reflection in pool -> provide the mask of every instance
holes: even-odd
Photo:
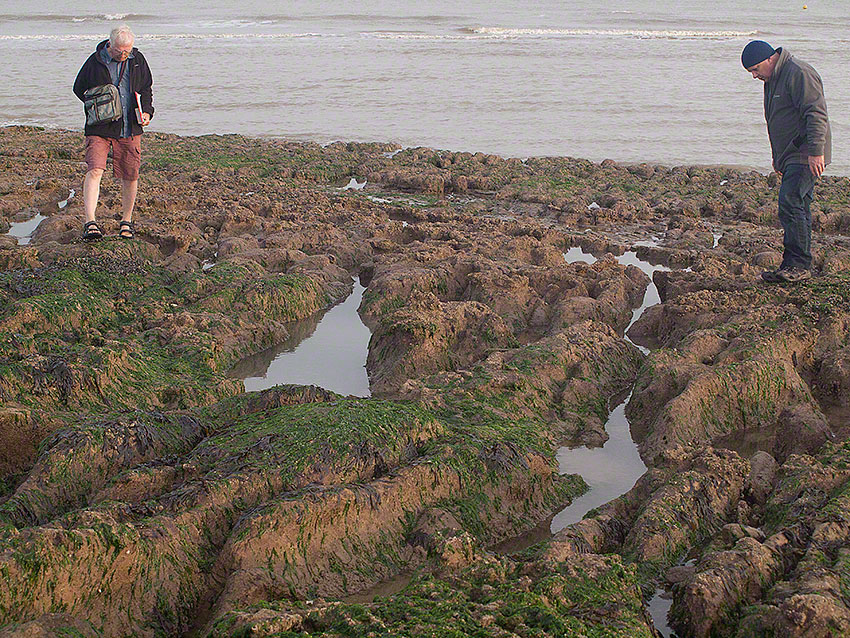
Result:
[[[574,448],[562,447],[558,452],[558,460],[561,473],[579,473],[591,487],[586,494],[574,500],[572,504],[554,516],[551,525],[551,531],[555,533],[567,526],[581,520],[587,512],[610,501],[631,489],[636,481],[646,470],[631,435],[629,423],[625,415],[625,407],[631,395],[629,395],[612,410],[605,425],[609,440],[600,448]],[[656,270],[671,270],[664,266],[653,265],[646,261],[639,259],[634,251],[628,251],[616,258],[620,264],[637,266],[650,277],[650,282],[640,306],[633,311],[629,327],[641,316],[646,309],[660,302],[658,291],[651,278]],[[592,264],[597,258],[576,246],[563,255],[570,264],[579,261]],[[649,352],[646,348],[638,346],[645,355]]]
[[[241,361],[228,373],[232,377],[244,379],[246,391],[262,390],[278,384],[316,385],[340,394],[364,397],[371,395],[365,365],[371,332],[361,321],[357,311],[365,288],[355,281],[353,293],[343,302],[324,312],[287,325],[290,335],[284,342]]]
[[[17,238],[19,245],[29,245],[32,234],[38,226],[46,217],[39,213],[32,218],[22,222],[15,222],[11,223],[7,234],[13,237]]]

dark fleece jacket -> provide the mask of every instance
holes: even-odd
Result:
[[[824,155],[826,165],[831,162],[831,132],[821,78],[809,64],[796,59],[787,51],[779,48],[780,55],[771,77],[764,85],[764,106],[769,138],[771,144],[774,170],[783,171],[788,164],[807,164],[809,156]]]
[[[82,101],[84,92],[90,88],[110,83],[111,79],[108,68],[101,59],[101,49],[108,45],[108,40],[104,40],[96,46],[96,51],[90,55],[81,68],[76,78],[73,89],[76,96]],[[148,65],[143,55],[134,47],[132,51],[133,57],[129,59],[128,69],[130,76],[130,91],[139,93],[143,111],[153,117],[154,113],[152,90],[152,76]],[[122,120],[104,123],[85,127],[85,134],[120,139],[123,125]],[[142,134],[143,129],[139,123],[135,121],[135,117],[131,115],[130,119],[133,136]]]

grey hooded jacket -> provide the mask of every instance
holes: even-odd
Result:
[[[824,155],[826,165],[831,162],[831,133],[821,77],[809,64],[796,59],[786,50],[780,48],[776,50],[780,55],[771,77],[764,85],[764,106],[769,138],[771,145],[774,170],[784,171],[787,164],[807,164],[809,156]]]

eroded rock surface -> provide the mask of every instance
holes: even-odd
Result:
[[[850,179],[820,179],[814,207],[816,277],[795,286],[766,286],[758,275],[778,261],[782,234],[775,219],[776,177],[719,168],[600,165],[569,158],[512,159],[374,144],[306,144],[228,136],[147,135],[134,241],[116,239],[121,186],[104,179],[99,216],[109,237],[92,245],[80,242],[82,203],[83,139],[77,132],[0,128],[0,233],[38,214],[44,217],[26,244],[0,236],[0,636],[313,635],[652,636],[645,600],[659,583],[674,595],[672,624],[681,636],[830,636],[850,633],[848,485],[850,414]],[[285,339],[289,324],[345,299],[355,275],[367,288],[359,314],[373,333],[366,362],[373,398],[342,397],[317,387],[283,386],[252,394],[226,373],[238,360]],[[492,546],[536,527],[586,488],[580,476],[558,474],[554,455],[560,446],[604,444],[611,398],[633,391],[626,412],[647,472],[621,496],[533,548],[507,557]],[[665,267],[652,275],[661,300],[628,329],[631,343],[623,335],[650,284],[644,270],[616,260],[626,254]],[[404,590],[364,603],[345,602],[348,596],[415,571]],[[573,246],[595,255],[595,263],[568,263],[563,255]],[[368,182],[362,191],[341,189],[352,176]]]

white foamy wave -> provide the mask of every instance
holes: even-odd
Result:
[[[38,121],[34,120],[28,121],[22,120],[0,120],[0,128],[15,127],[24,127],[31,126]]]
[[[171,34],[146,34],[140,39],[147,40],[193,39],[201,40],[212,39],[224,40],[233,39],[239,40],[254,39],[266,39],[270,40],[279,39],[308,38],[330,38],[345,37],[341,34],[310,32],[304,32],[302,33],[193,33]]]
[[[707,31],[659,30],[583,29],[512,29],[496,27],[462,28],[460,33],[446,34],[432,34],[402,31],[384,31],[360,32],[359,37],[398,40],[469,40],[561,37],[610,37],[615,38],[691,40],[696,39],[728,39],[755,36],[759,31]],[[178,39],[211,40],[265,40],[303,38],[344,38],[346,34],[309,32],[293,33],[253,33],[222,32],[216,33],[154,33],[137,36],[140,41],[164,41]],[[0,35],[0,40],[29,41],[42,40],[63,41],[102,40],[103,34],[29,34],[25,35]]]
[[[624,37],[642,39],[706,39],[735,38],[756,35],[758,31],[739,31],[725,30],[721,31],[695,30],[654,30],[632,29],[571,29],[549,28],[513,28],[491,27],[478,27],[463,30],[475,35],[507,38],[511,37],[534,36],[538,37],[555,36],[590,37]]]
[[[218,20],[202,22],[198,25],[204,29],[252,28],[261,25],[274,24],[274,21],[270,20],[251,19],[235,18],[237,19],[225,20]]]
[[[317,33],[213,33],[206,34],[192,33],[179,33],[177,34],[145,34],[137,36],[137,41],[141,43],[154,40],[163,41],[177,39],[187,39],[206,40],[215,39],[219,40],[274,39],[309,38],[328,38],[345,37],[341,34]],[[103,34],[45,34],[31,35],[0,35],[0,41],[32,41],[41,40],[64,41],[100,41],[104,39]]]
[[[151,17],[153,16],[142,14],[120,13],[106,13],[104,14],[99,14],[83,16],[73,16],[69,19],[74,23],[89,22],[114,21],[140,21]],[[56,19],[60,21],[64,21],[64,19],[57,17]]]
[[[91,21],[98,21],[129,20],[138,21],[154,17],[149,14],[115,13],[92,14],[84,15],[52,14],[10,14],[0,14],[0,22],[25,22],[29,23],[38,22],[56,22],[60,23],[69,22],[77,23]]]
[[[373,32],[361,32],[360,36],[382,39],[417,40],[451,40],[464,39],[463,36],[453,35],[442,35],[395,31],[377,31]]]

